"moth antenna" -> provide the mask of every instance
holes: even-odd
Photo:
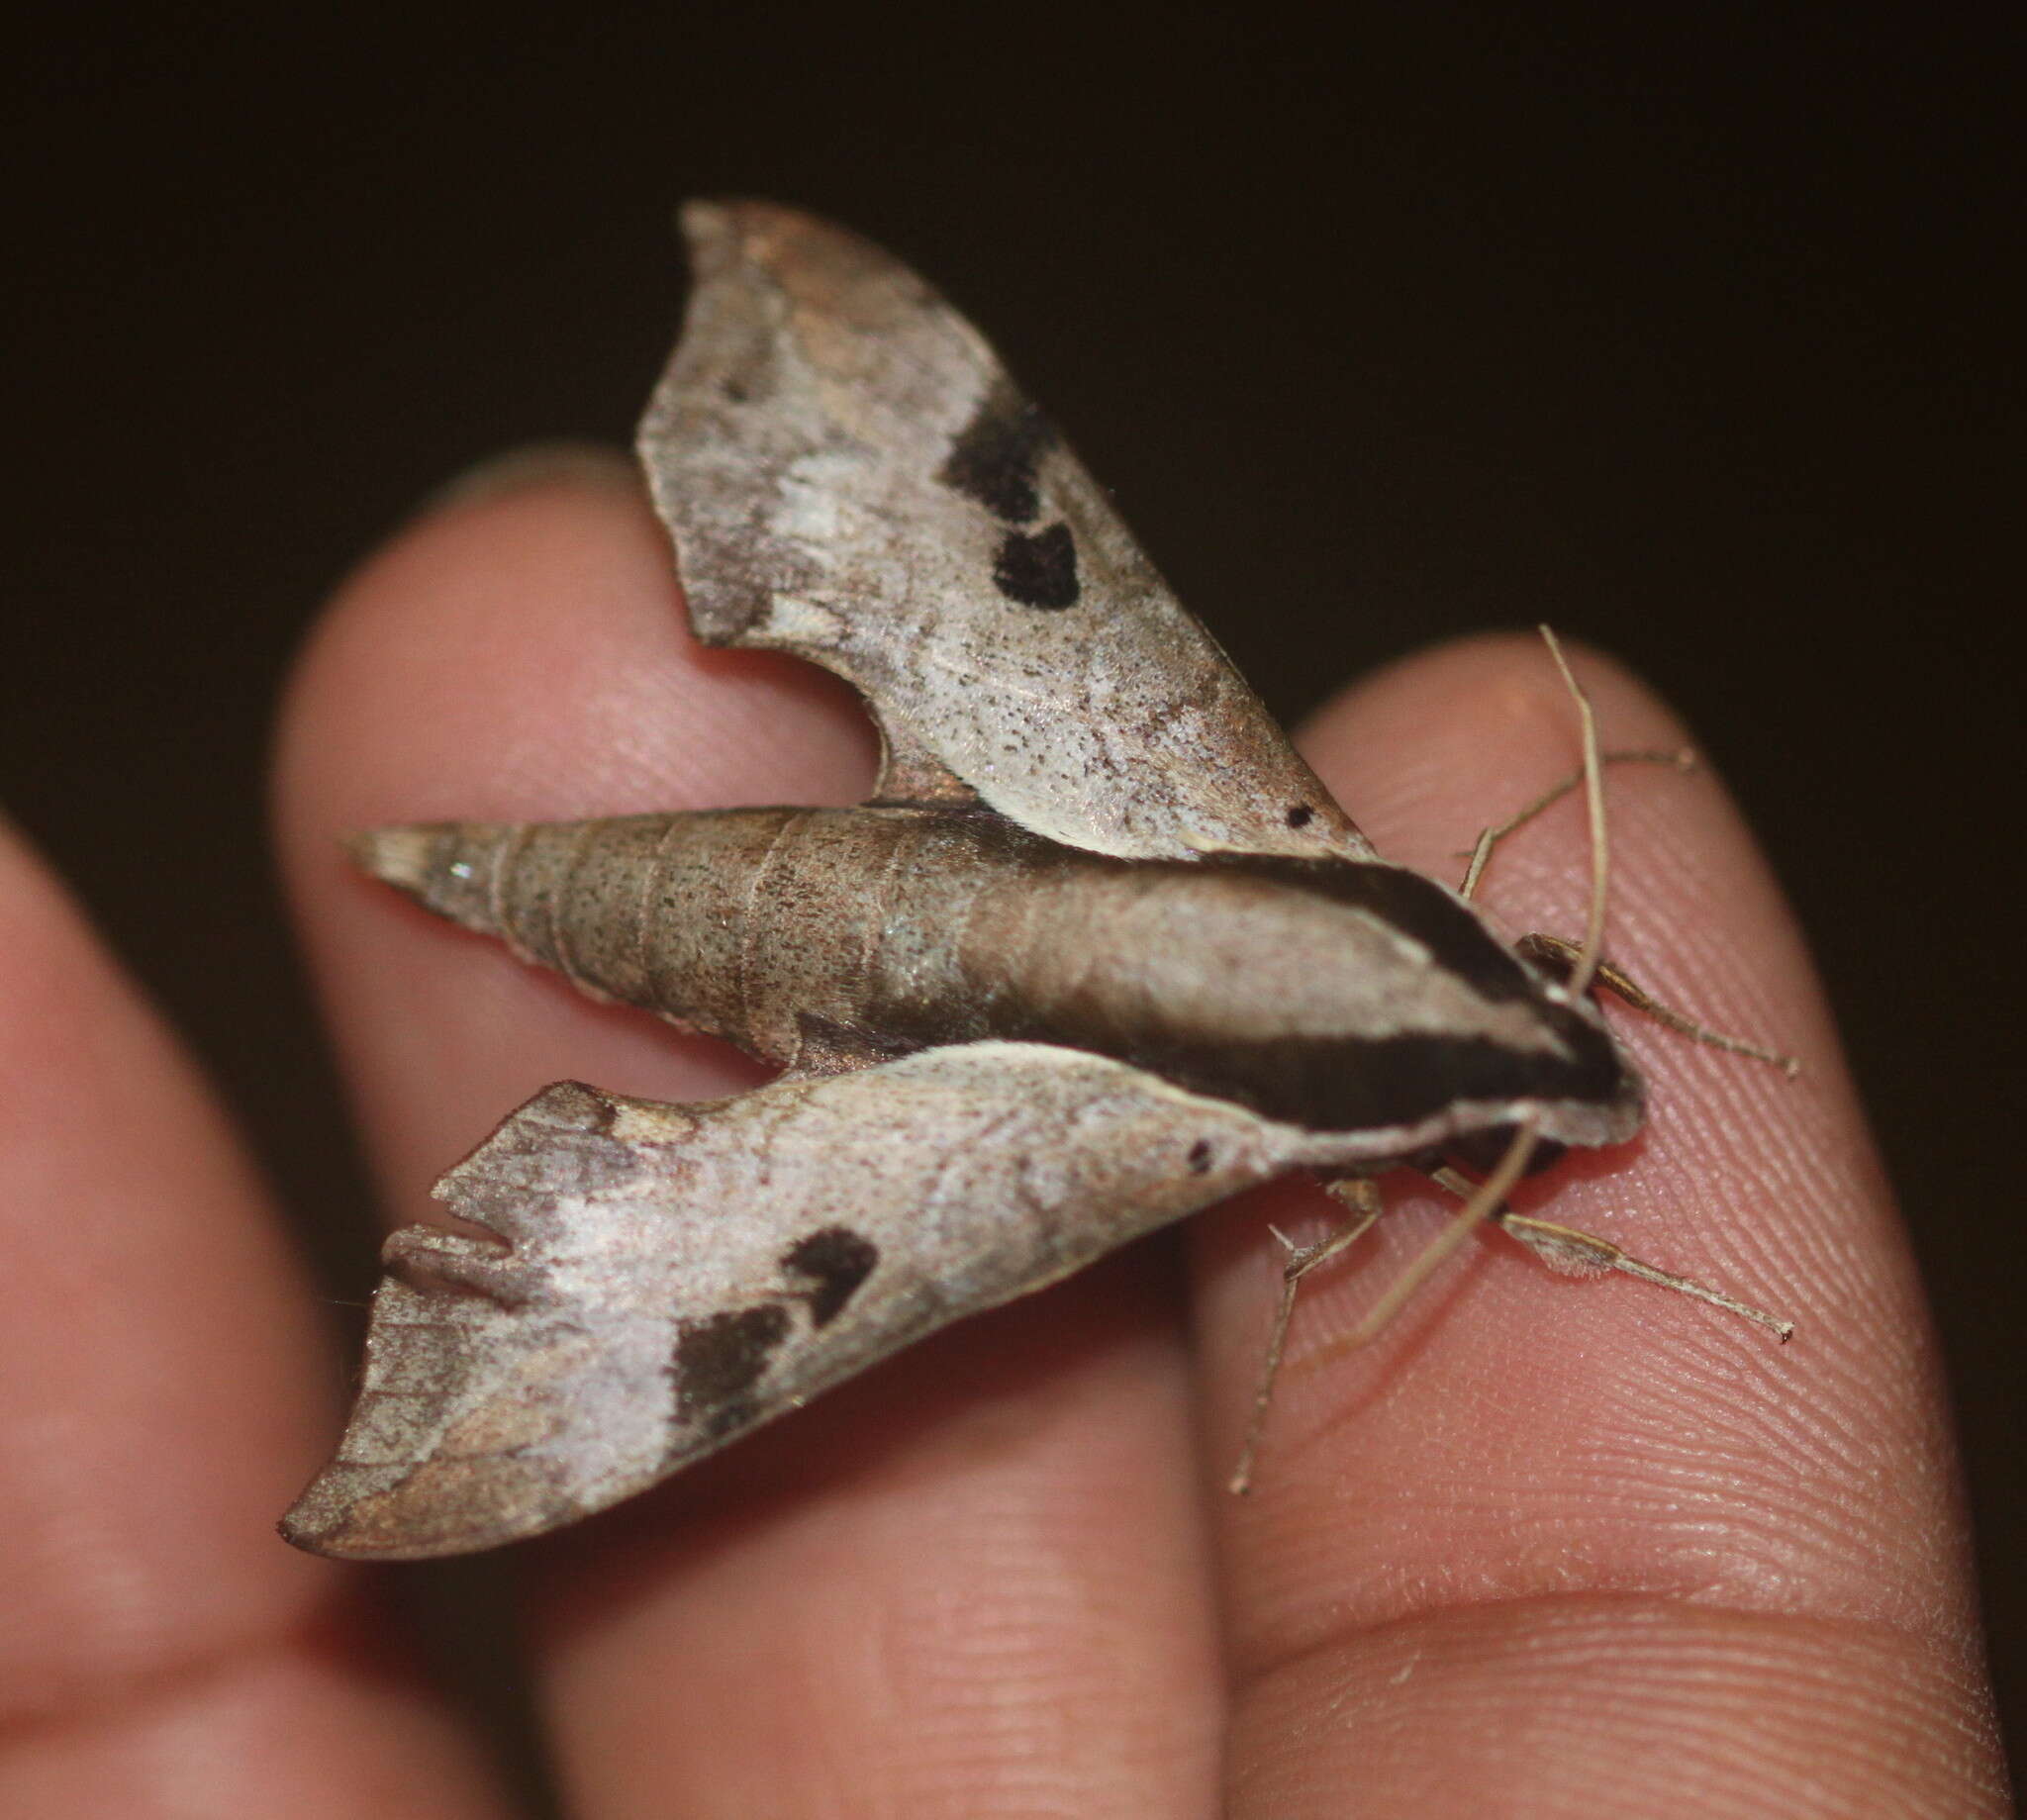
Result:
[[[1598,963],[1595,984],[1665,1027],[1702,1045],[1774,1066],[1791,1081],[1802,1071],[1800,1059],[1764,1045],[1719,1031],[1657,1000],[1626,973],[1608,961]],[[1563,967],[1573,966],[1579,955],[1576,946],[1563,938],[1537,932],[1521,938],[1515,948],[1523,957]]]
[[[1573,998],[1581,998],[1588,991],[1600,960],[1608,877],[1608,844],[1598,738],[1594,714],[1588,697],[1575,678],[1555,633],[1545,623],[1538,628],[1578,709],[1582,732],[1584,776],[1592,848],[1593,888],[1583,947],[1568,986]]]
[[[1585,769],[1581,766],[1546,789],[1532,801],[1499,822],[1483,828],[1474,846],[1452,854],[1470,862],[1458,895],[1468,900],[1474,896],[1485,866],[1497,844],[1585,783]],[[1601,765],[1635,763],[1663,765],[1683,775],[1697,770],[1696,755],[1688,747],[1650,748],[1604,750],[1599,755]]]

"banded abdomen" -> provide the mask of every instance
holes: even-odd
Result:
[[[356,843],[362,864],[453,921],[503,938],[520,958],[554,968],[592,996],[644,1007],[684,1027],[724,1037],[765,1059],[787,1064],[798,1053],[802,1011],[849,1025],[865,992],[860,979],[880,944],[881,907],[866,891],[839,891],[839,879],[862,881],[924,864],[911,833],[878,813],[768,809],[637,815],[557,824],[442,823],[374,830]]]

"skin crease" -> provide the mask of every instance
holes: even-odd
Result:
[[[1436,1198],[1398,1182],[1380,1235],[1307,1287],[1252,1499],[1223,1496],[1279,1276],[1270,1218],[1301,1239],[1323,1229],[1324,1202],[1299,1187],[1237,1202],[1029,1301],[963,1324],[610,1516],[518,1552],[535,1681],[571,1813],[595,1820],[666,1815],[1986,1815],[2005,1811],[1933,1354],[1907,1261],[1795,931],[1715,781],[1630,769],[1613,775],[1613,955],[1664,997],[1805,1057],[1798,1083],[1616,1016],[1653,1085],[1650,1128],[1622,1151],[1569,1160],[1521,1198],[1795,1318],[1792,1345],[1626,1279],[1559,1279],[1495,1235],[1470,1248],[1369,1352],[1323,1354],[1434,1225]],[[0,1811],[72,1815],[505,1815],[476,1745],[400,1655],[401,1575],[344,1569],[287,1551],[269,1526],[331,1442],[348,1362],[316,1355],[316,1309],[199,1084],[42,875],[12,844],[0,849],[0,1053],[6,1060],[0,1402]],[[787,661],[690,647],[659,533],[629,483],[584,468],[439,509],[360,571],[318,631],[289,699],[276,782],[279,834],[310,949],[396,1217],[420,1216],[429,1181],[532,1089],[561,1076],[663,1099],[735,1091],[758,1076],[724,1051],[600,1006],[345,871],[336,835],[387,819],[610,814],[738,803],[854,801],[871,775],[872,745],[846,692]],[[1410,658],[1325,711],[1305,749],[1386,855],[1455,878],[1454,848],[1572,762],[1574,716],[1537,644],[1505,637]],[[1574,804],[1502,848],[1485,894],[1514,927],[1580,928],[1587,862]],[[1608,744],[1672,745],[1682,732],[1623,672],[1580,651]]]

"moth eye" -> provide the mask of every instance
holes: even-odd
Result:
[[[1286,814],[1286,824],[1292,828],[1301,828],[1306,826],[1313,819],[1315,812],[1310,805],[1300,803],[1289,808]]]
[[[1210,1143],[1207,1140],[1199,1140],[1191,1148],[1187,1157],[1187,1163],[1191,1173],[1200,1175],[1207,1172],[1211,1165],[1213,1152]]]

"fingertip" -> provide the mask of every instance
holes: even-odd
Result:
[[[1848,1130],[1860,1123],[1838,1062],[1837,1043],[1806,947],[1774,870],[1724,785],[1716,762],[1676,709],[1624,662],[1597,647],[1564,640],[1577,680],[1593,704],[1604,752],[1640,753],[1644,762],[1606,763],[1604,784],[1609,846],[1606,950],[1660,996],[1713,1026],[1806,1060],[1801,1072],[1839,1100],[1837,1116]],[[1453,885],[1462,881],[1475,839],[1571,775],[1583,761],[1580,713],[1539,635],[1518,632],[1467,638],[1403,657],[1330,700],[1305,728],[1304,747],[1385,855]],[[1498,926],[1575,935],[1584,927],[1591,848],[1580,795],[1574,793],[1501,843],[1476,894],[1479,906]],[[1638,1048],[1658,1047],[1661,1066],[1700,1077],[1713,1068],[1736,1072],[1739,1062],[1672,1036],[1649,1046],[1657,1026],[1629,1019]]]
[[[1688,776],[1671,764],[1610,765],[1606,785],[1612,862],[1605,952],[1658,998],[1705,1023],[1805,1057],[1803,1077],[1696,1044],[1615,1004],[1606,1011],[1650,1084],[1648,1124],[1635,1144],[1570,1158],[1540,1185],[1549,1218],[1619,1241],[1636,1257],[1798,1320],[1803,1343],[1777,1353],[1761,1332],[1618,1275],[1575,1287],[1544,1279],[1531,1262],[1490,1241],[1469,1273],[1456,1267],[1356,1368],[1339,1360],[1304,1380],[1300,1361],[1318,1335],[1349,1327],[1413,1246],[1381,1229],[1375,1274],[1320,1282],[1297,1314],[1278,1465],[1263,1455],[1260,1493],[1234,1525],[1282,1546],[1242,1549],[1270,1605],[1325,1585],[1378,1620],[1414,1608],[1400,1580],[1418,1552],[1515,1593],[1540,1587],[1511,1558],[1510,1523],[1478,1524],[1483,1499],[1535,1509],[1588,1557],[1595,1583],[1678,1588],[1722,1582],[1749,1604],[1778,1582],[1797,1606],[1924,1622],[1962,1598],[1949,1515],[1934,1494],[1940,1423],[1915,1284],[1804,946],[1773,873],[1707,761]],[[1580,758],[1579,716],[1546,648],[1525,634],[1466,640],[1402,659],[1327,706],[1309,729],[1310,754],[1384,856],[1454,884],[1474,838],[1570,774]],[[1573,934],[1582,928],[1591,873],[1587,818],[1575,794],[1502,844],[1479,891],[1479,904],[1504,928]],[[1607,747],[1670,750],[1693,742],[1667,704],[1611,657],[1580,646],[1570,652]],[[1252,1388],[1262,1296],[1256,1280],[1240,1301],[1230,1236],[1209,1255],[1211,1320],[1245,1332],[1223,1399],[1235,1411]],[[1656,1496],[1692,1436],[1710,1528],[1689,1547]],[[1341,1518],[1347,1502],[1389,1510],[1392,1569]],[[1830,1511],[1859,1494],[1873,1495],[1874,1521],[1864,1537],[1840,1531]],[[1303,1589],[1287,1584],[1296,1531],[1312,1552]],[[1456,1485],[1473,1486],[1450,1507],[1399,1488]],[[1882,1590],[1883,1559],[1923,1562]],[[1861,1492],[1875,1483],[1907,1486],[1905,1496]]]
[[[638,463],[626,452],[602,443],[557,438],[517,445],[488,456],[454,476],[425,498],[412,517],[417,524],[462,507],[487,504],[517,494],[551,487],[573,487],[622,499],[640,500],[646,494]]]
[[[1580,717],[1544,640],[1535,631],[1477,634],[1405,654],[1326,700],[1303,727],[1301,744],[1328,781],[1344,785],[1348,810],[1388,855],[1451,883],[1462,876],[1462,856],[1477,833],[1581,762]],[[1683,746],[1689,737],[1676,714],[1616,657],[1593,646],[1564,638],[1564,649],[1594,708],[1606,747]]]
[[[425,1184],[518,1102],[555,1078],[578,1075],[651,1098],[682,1099],[749,1084],[753,1073],[726,1050],[590,1003],[492,944],[444,925],[355,868],[346,839],[377,826],[442,820],[547,820],[772,802],[849,802],[865,794],[876,745],[867,720],[841,683],[778,653],[705,650],[689,635],[667,537],[637,485],[617,483],[613,461],[538,463],[513,456],[488,478],[456,484],[361,566],[339,591],[311,636],[286,694],[277,739],[273,801],[284,872],[362,1110],[398,1204],[421,1206]]]
[[[871,731],[846,689],[811,667],[769,653],[706,651],[689,635],[667,536],[622,457],[575,448],[515,452],[449,485],[345,582],[310,637],[286,693],[278,739],[275,788],[285,835],[341,831],[391,820],[466,817],[537,818],[770,800],[850,801],[871,774]]]

